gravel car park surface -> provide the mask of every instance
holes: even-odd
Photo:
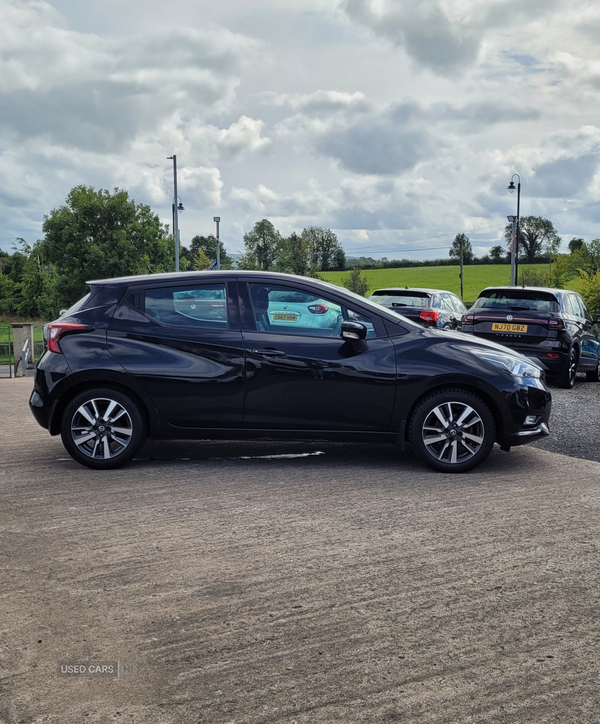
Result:
[[[579,374],[574,387],[570,390],[558,388],[551,380],[547,381],[553,398],[550,425],[551,433],[549,437],[531,444],[538,448],[578,458],[600,462],[600,383],[587,382],[585,375]]]
[[[31,379],[0,380],[0,724],[104,724],[115,721],[137,724],[227,724],[402,722],[406,724],[597,724],[600,704],[598,651],[600,464],[525,446],[506,454],[496,448],[485,463],[471,473],[447,476],[423,468],[410,453],[400,454],[392,446],[318,444],[287,442],[167,442],[147,447],[131,465],[109,473],[86,469],[68,458],[60,442],[39,428],[27,408]],[[61,674],[61,665],[133,662],[132,676],[86,676]],[[598,384],[580,382],[570,391],[557,391],[555,410],[561,411],[562,392],[577,410],[576,395],[595,404]]]

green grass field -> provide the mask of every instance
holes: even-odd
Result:
[[[439,266],[437,267],[419,267],[367,270],[363,271],[363,276],[368,280],[370,292],[380,288],[399,286],[434,288],[447,290],[460,295],[459,266]],[[482,289],[489,286],[510,285],[510,265],[470,265],[464,267],[464,302],[470,303],[476,299]],[[320,276],[327,281],[342,286],[342,278],[350,272],[321,272]],[[519,272],[525,269],[533,269],[541,273],[549,271],[547,265],[531,265],[519,264]],[[576,288],[576,283],[572,283],[568,288]]]

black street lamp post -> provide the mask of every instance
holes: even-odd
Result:
[[[174,193],[172,207],[173,229],[173,234],[175,250],[175,271],[179,273],[180,267],[180,248],[179,237],[178,214],[184,210],[183,204],[177,194],[177,167],[176,154],[168,158],[168,160],[173,160],[174,188]]]
[[[520,204],[521,182],[520,175],[516,173],[512,175],[508,188],[509,192],[513,193],[515,190],[514,178],[517,177],[518,181],[516,189],[517,191],[517,202],[516,225],[516,231],[513,255],[514,253],[514,278],[511,278],[511,285],[515,287],[518,283],[518,267],[519,245],[520,215]],[[511,271],[513,266],[511,265]]]

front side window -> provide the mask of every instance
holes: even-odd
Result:
[[[343,320],[359,321],[367,326],[367,338],[376,336],[373,320],[330,299],[296,288],[257,283],[249,285],[255,323],[258,331],[292,335],[323,337],[340,337]]]
[[[250,293],[257,330],[285,334],[332,337],[339,336],[343,315],[342,308],[339,304],[300,289],[264,284],[250,284]]]
[[[226,329],[228,325],[228,316],[226,290],[226,284],[216,284],[198,285],[194,287],[175,287],[147,289],[145,293],[145,311],[148,316],[164,324],[179,326],[201,327]]]

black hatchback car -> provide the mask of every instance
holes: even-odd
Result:
[[[484,339],[500,343],[536,361],[550,374],[556,375],[557,386],[564,388],[572,388],[578,371],[585,371],[588,381],[600,381],[600,317],[593,318],[581,296],[573,291],[553,288],[517,287],[491,287],[483,290],[464,318],[462,331]]]
[[[457,333],[425,329],[343,288],[303,277],[261,272],[217,271],[139,276],[90,282],[90,293],[46,328],[47,347],[37,367],[30,407],[38,422],[54,435],[59,434],[72,458],[91,468],[110,469],[131,460],[146,438],[233,439],[267,437],[389,442],[401,447],[408,441],[421,460],[437,470],[462,473],[485,460],[496,441],[504,450],[546,436],[552,400],[539,367],[506,348]]]
[[[408,318],[412,321],[427,327],[433,327],[441,329],[455,329],[460,328],[463,316],[467,310],[460,298],[451,292],[445,290],[422,288],[407,288],[385,288],[374,291],[370,296],[370,300]]]

